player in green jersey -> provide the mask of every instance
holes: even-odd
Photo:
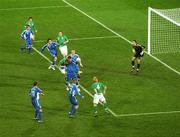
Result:
[[[67,44],[69,41],[66,35],[62,35],[64,34],[62,32],[58,32],[58,36],[56,40],[57,40],[57,42],[59,45],[59,49],[61,53],[63,56],[64,57],[66,57],[68,54]]]
[[[33,36],[35,40],[35,33],[37,33],[37,31],[35,27],[35,25],[33,21],[33,18],[31,17],[29,17],[27,22],[26,22],[25,26],[29,25],[31,29],[31,31],[33,35]]]
[[[93,82],[94,82],[91,87],[95,93],[94,96],[93,102],[94,106],[94,116],[96,117],[98,112],[97,111],[97,107],[98,103],[102,103],[104,107],[106,113],[107,112],[108,114],[108,108],[105,97],[104,96],[106,92],[107,86],[101,82],[99,82],[97,77],[93,77]]]

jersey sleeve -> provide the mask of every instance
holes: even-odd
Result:
[[[44,92],[39,88],[37,88],[37,91],[40,93]]]
[[[47,47],[47,44],[45,45],[41,48],[41,53],[44,52],[44,51]]]

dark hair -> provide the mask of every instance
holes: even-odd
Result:
[[[136,43],[138,42],[136,40],[132,40]]]
[[[32,19],[32,17],[29,17],[28,20]]]
[[[37,86],[38,82],[36,80],[33,84],[33,86]]]
[[[70,59],[73,57],[69,56],[66,58]]]
[[[49,39],[48,37],[47,42],[50,42],[48,41],[53,39],[50,38]]]
[[[30,27],[30,25],[26,25],[26,28]]]

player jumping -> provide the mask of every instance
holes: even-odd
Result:
[[[108,111],[109,113],[108,108],[105,97],[104,96],[106,92],[107,87],[101,82],[99,82],[97,77],[93,77],[93,82],[94,82],[91,87],[94,91],[95,92],[93,101],[94,107],[94,116],[96,117],[98,112],[97,109],[97,107],[98,103],[102,103],[104,107],[106,113],[107,112],[108,114]]]
[[[27,49],[29,52],[30,54],[32,51],[32,46],[33,42],[34,38],[33,40],[33,35],[30,29],[30,27],[31,26],[27,25],[25,30],[21,33],[21,38],[25,41],[25,45],[21,48],[21,51],[23,51]]]
[[[26,26],[29,25],[31,29],[31,31],[33,35],[33,36],[35,40],[35,33],[37,33],[37,29],[35,27],[35,23],[34,25],[33,18],[31,17],[29,17],[27,23],[26,21]]]
[[[52,64],[47,68],[50,69],[55,70],[55,68],[57,57],[57,51],[56,46],[58,46],[58,43],[51,41],[53,40],[49,38],[47,41],[47,44],[42,47],[41,52],[42,54],[43,52],[46,48],[47,48],[50,53],[52,57]]]
[[[67,37],[68,36],[63,35],[63,33],[62,32],[58,32],[58,36],[56,40],[57,40],[57,42],[59,45],[59,49],[61,53],[63,56],[64,57],[66,57],[68,54],[67,44],[69,41]]]
[[[76,81],[74,80],[72,80],[70,85],[69,88],[69,98],[70,102],[72,105],[72,106],[69,112],[69,117],[73,118],[75,116],[76,112],[76,110],[77,110],[79,106],[78,105],[78,101],[76,97],[76,95],[77,95],[82,98],[84,98],[84,96],[82,96],[78,90],[76,85]]]
[[[38,121],[36,122],[42,122],[42,108],[39,101],[39,93],[40,95],[44,95],[44,94],[40,88],[38,88],[38,82],[34,82],[33,85],[34,86],[30,89],[29,96],[31,97],[31,101],[33,106],[35,110],[35,115],[34,119]]]
[[[131,69],[132,72],[136,69],[136,73],[137,72],[139,72],[140,67],[140,63],[141,59],[144,55],[144,51],[145,47],[142,45],[138,44],[136,40],[134,40],[132,41],[132,45],[134,56],[133,54],[131,65],[132,63],[132,71]],[[137,68],[136,68],[135,67],[135,61],[137,64]]]

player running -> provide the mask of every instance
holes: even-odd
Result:
[[[39,101],[39,93],[40,95],[44,95],[44,94],[40,88],[38,88],[38,82],[34,82],[33,85],[34,86],[30,89],[29,96],[31,97],[31,101],[33,106],[35,110],[35,115],[34,119],[38,121],[36,122],[42,122],[42,108]]]
[[[136,69],[136,71],[137,72],[139,72],[140,67],[140,63],[141,59],[144,55],[144,51],[145,47],[142,45],[138,44],[136,40],[134,40],[132,41],[132,45],[134,56],[133,54],[131,65],[132,63],[132,68],[131,72],[132,72]],[[135,69],[135,61],[137,64],[137,69],[136,67]]]
[[[37,33],[37,30],[33,21],[33,18],[31,17],[29,17],[27,23],[26,21],[26,26],[29,25],[31,29],[31,31],[33,35],[33,36],[35,40],[35,33]]]
[[[106,86],[106,85],[101,82],[99,82],[97,77],[93,77],[93,82],[94,82],[91,86],[91,87],[94,91],[95,92],[93,101],[94,107],[94,116],[96,117],[98,112],[97,109],[97,105],[100,103],[102,103],[104,107],[106,113],[109,113],[108,108],[105,97],[104,96],[106,92],[107,87]]]
[[[76,81],[74,80],[73,79],[69,87],[69,98],[70,102],[72,105],[72,106],[69,112],[69,117],[73,118],[74,117],[75,117],[76,112],[79,106],[78,105],[78,101],[76,97],[76,95],[77,95],[82,98],[84,98],[84,96],[82,96],[78,90],[76,85]]]
[[[21,51],[28,50],[30,54],[32,52],[32,48],[33,42],[34,38],[33,40],[33,35],[30,29],[30,27],[31,26],[27,25],[25,30],[21,33],[21,38],[25,41],[25,45],[21,48]]]
[[[57,40],[57,42],[59,45],[59,49],[61,53],[63,56],[63,57],[67,57],[68,53],[67,44],[69,41],[66,35],[62,35],[64,34],[62,32],[58,32],[58,36],[56,40]]]
[[[50,53],[52,57],[52,64],[47,68],[50,69],[55,70],[55,68],[57,57],[57,51],[56,46],[58,46],[58,43],[51,41],[53,40],[49,38],[47,41],[47,44],[42,47],[41,52],[42,54],[46,48],[47,48]]]

